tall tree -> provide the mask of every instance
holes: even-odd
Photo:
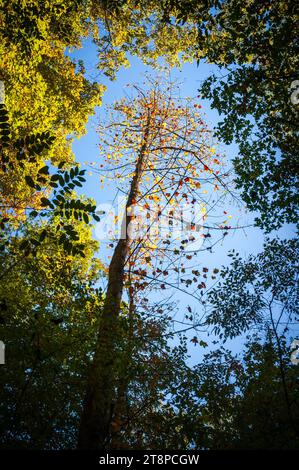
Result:
[[[135,291],[142,290],[150,283],[158,283],[159,289],[179,285],[185,283],[187,292],[190,285],[199,281],[198,289],[205,289],[205,283],[198,280],[200,273],[193,270],[190,279],[181,278],[183,259],[188,263],[197,252],[211,248],[211,232],[220,233],[213,243],[222,238],[227,231],[224,212],[215,210],[218,202],[230,191],[221,172],[221,163],[211,142],[210,133],[196,109],[201,106],[190,100],[177,99],[174,88],[170,85],[167,91],[157,84],[147,92],[137,88],[137,98],[130,100],[122,100],[114,105],[114,116],[104,128],[104,152],[108,162],[112,161],[118,180],[129,180],[121,231],[121,236],[116,245],[109,265],[107,290],[101,317],[97,342],[83,411],[79,441],[79,447],[103,448],[108,445],[110,438],[110,427],[114,399],[114,371],[117,361],[118,325],[124,286],[128,281],[127,270],[131,273],[130,281]],[[207,225],[205,221],[213,210],[213,218]]]

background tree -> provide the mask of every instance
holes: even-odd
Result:
[[[259,2],[231,0],[222,0],[198,2],[191,0],[181,2],[171,1],[164,2],[166,12],[169,5],[177,11],[176,17],[179,23],[197,21],[198,27],[198,60],[204,59],[219,66],[223,70],[213,74],[203,82],[200,91],[203,97],[212,100],[211,106],[224,116],[217,128],[217,136],[227,144],[235,141],[239,148],[239,153],[234,162],[237,186],[242,190],[242,197],[250,210],[258,211],[257,224],[268,231],[280,227],[284,222],[297,223],[298,215],[298,174],[296,164],[296,129],[298,122],[298,58],[296,6],[289,0]],[[173,21],[171,13],[165,15],[168,22]]]
[[[1,263],[0,290],[0,334],[6,344],[6,364],[1,367],[1,446],[7,448],[59,448],[72,446],[73,434],[77,432],[81,399],[84,386],[86,364],[89,360],[90,346],[95,340],[94,326],[98,321],[101,296],[95,284],[101,273],[101,263],[94,256],[98,244],[91,238],[91,231],[84,222],[72,221],[85,243],[85,259],[78,255],[67,254],[62,246],[57,243],[56,220],[51,224],[47,223],[47,235],[42,244],[35,248],[35,252],[24,253],[21,241],[38,237],[43,227],[26,224],[21,233],[11,234],[10,243],[0,255]]]
[[[298,257],[298,240],[283,240],[273,239],[266,242],[263,252],[256,256],[250,256],[245,262],[235,253],[231,253],[233,261],[231,266],[222,270],[220,274],[224,280],[208,294],[212,310],[207,316],[206,322],[213,325],[213,330],[222,337],[233,338],[256,327],[263,328],[270,337],[272,343],[274,338],[276,354],[278,361],[280,373],[280,386],[284,394],[285,404],[290,423],[294,427],[294,431],[298,436],[298,427],[293,417],[292,406],[287,382],[286,371],[288,367],[285,361],[290,362],[290,358],[285,359],[286,351],[285,340],[290,337],[294,325],[298,325],[298,272],[295,261]]]
[[[298,420],[298,366],[294,366],[290,360],[289,340],[280,335],[280,350],[272,333],[259,335],[249,332],[242,353],[234,354],[228,349],[220,348],[208,353],[188,375],[189,381],[177,386],[177,394],[172,398],[176,406],[180,411],[172,425],[178,424],[180,432],[180,439],[189,438],[196,448],[211,449],[298,449],[298,431],[294,425]],[[282,357],[284,364],[287,389],[291,406],[292,421],[286,404],[284,390],[281,384],[281,375],[280,362]],[[174,448],[174,441],[167,444],[170,448]]]

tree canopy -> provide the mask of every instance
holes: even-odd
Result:
[[[152,0],[145,2],[137,0],[0,0],[0,340],[5,342],[6,361],[1,366],[1,449],[140,449],[144,450],[245,449],[290,449],[299,448],[298,362],[296,349],[290,347],[298,325],[298,241],[294,238],[279,238],[278,228],[297,223],[298,210],[296,150],[298,111],[298,54],[295,4],[289,0],[254,2],[250,0]],[[86,132],[88,121],[110,88],[102,83],[115,79],[121,67],[129,67],[131,56],[137,56],[154,71],[166,63],[169,70],[187,61],[213,64],[216,71],[202,82],[196,98],[181,97],[180,88],[166,74],[149,76],[145,86],[134,85],[107,107],[97,129],[98,159],[85,167],[77,161],[71,145]],[[225,248],[224,241],[244,226],[231,223],[227,206],[242,199],[245,208],[254,213],[256,227],[268,234],[262,252],[242,257],[235,249],[229,253],[230,265],[211,267],[206,256]],[[121,203],[108,214],[97,209],[97,201],[85,195],[89,184],[88,169],[98,176],[99,189],[112,182],[114,200],[121,194]],[[84,60],[73,59],[72,51],[85,47],[91,41],[98,51],[92,74]],[[207,98],[222,120],[211,130],[201,109],[201,100]],[[237,143],[238,153],[231,169],[223,151],[218,151],[217,143]],[[233,352],[235,340],[239,341],[238,352]]]

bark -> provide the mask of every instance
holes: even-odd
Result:
[[[125,214],[123,225],[126,229],[125,238],[119,240],[111,260],[108,277],[108,283],[104,305],[101,315],[95,352],[89,376],[79,431],[78,448],[99,449],[104,449],[108,447],[110,439],[110,428],[113,412],[115,397],[115,369],[117,362],[117,346],[119,335],[118,321],[121,308],[121,302],[124,284],[125,266],[130,247],[130,240],[127,233],[127,229],[131,219],[130,215]],[[141,179],[145,163],[148,145],[150,125],[150,116],[148,112],[147,122],[145,126],[143,143],[140,149],[133,179],[127,201],[126,208],[130,207],[137,198]]]

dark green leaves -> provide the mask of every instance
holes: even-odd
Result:
[[[259,214],[254,222],[268,232],[279,227],[286,223],[298,223],[298,181],[297,142],[298,104],[292,102],[292,92],[298,79],[298,42],[296,32],[297,19],[292,2],[259,3],[245,2],[242,8],[232,1],[219,4],[219,10],[208,18],[206,28],[201,25],[203,33],[200,44],[207,49],[205,53],[211,62],[217,63],[224,71],[220,74],[213,74],[204,81],[199,91],[203,98],[211,100],[211,105],[224,117],[216,128],[216,136],[229,145],[234,141],[239,145],[239,155],[234,161],[237,188],[241,189],[241,195],[248,209]]]

